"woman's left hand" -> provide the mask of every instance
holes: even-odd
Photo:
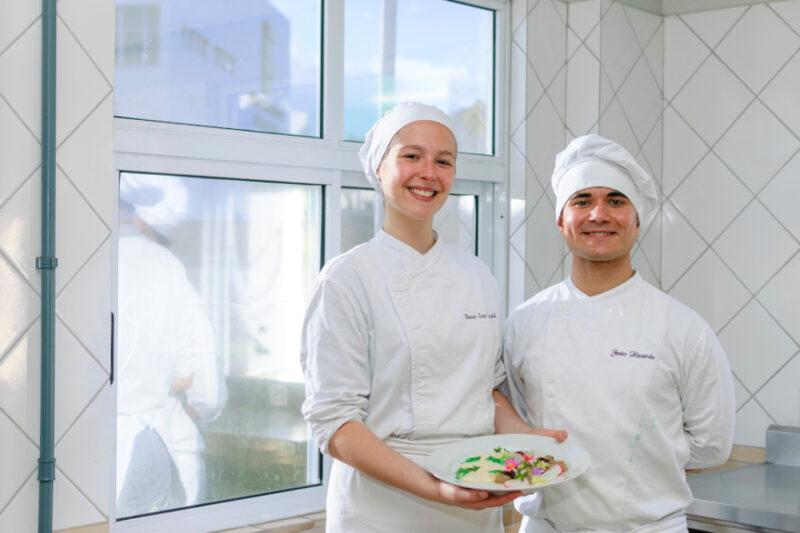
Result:
[[[550,429],[540,428],[538,429],[530,429],[528,433],[532,434],[545,436],[553,438],[558,442],[563,442],[568,436],[567,431],[562,429],[556,430]]]

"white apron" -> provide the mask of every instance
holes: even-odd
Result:
[[[304,328],[302,361],[306,378],[306,400],[302,409],[323,452],[330,437],[346,420],[359,420],[394,449],[420,464],[436,447],[463,437],[493,433],[494,405],[491,394],[504,376],[500,352],[500,329],[495,282],[484,265],[452,247],[438,243],[424,255],[381,231],[373,240],[326,265],[315,288]],[[327,505],[327,532],[453,532],[502,532],[500,510],[473,511],[427,501],[378,482],[336,460],[329,481]]]

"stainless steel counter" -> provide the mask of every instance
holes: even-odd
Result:
[[[690,519],[694,517],[722,521],[747,527],[796,533],[800,533],[800,467],[778,464],[765,463],[750,465],[736,469],[689,475],[688,481],[694,496],[694,501],[687,510]]]

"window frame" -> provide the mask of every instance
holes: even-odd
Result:
[[[114,117],[114,191],[118,199],[119,173],[137,172],[323,185],[323,262],[339,255],[341,246],[341,186],[370,188],[356,156],[362,143],[343,140],[344,94],[344,0],[323,0],[322,31],[321,138],[286,135]],[[495,10],[494,83],[494,155],[459,154],[453,193],[478,195],[478,256],[488,264],[500,285],[500,309],[504,316],[507,298],[508,210],[507,182],[508,156],[508,72],[511,8],[508,0],[447,0]],[[329,456],[321,456],[322,484],[116,521],[116,419],[114,415],[111,449],[109,500],[111,532],[195,530],[218,530],[319,512],[325,509],[325,494],[331,463]],[[118,279],[118,220],[112,229],[114,280]],[[117,314],[117,295],[114,283],[112,298],[112,310]],[[112,410],[116,413],[116,381],[112,397]]]

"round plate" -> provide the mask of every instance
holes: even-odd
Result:
[[[494,493],[502,493],[520,490],[526,494],[573,479],[584,473],[590,467],[591,459],[585,450],[567,440],[561,443],[549,437],[526,434],[497,434],[463,439],[439,448],[427,458],[426,467],[436,477],[446,482],[467,488],[490,491]],[[540,484],[509,487],[493,483],[470,483],[455,479],[455,472],[464,459],[476,455],[486,455],[497,447],[502,447],[512,451],[532,451],[539,455],[551,455],[557,460],[564,460],[569,468],[566,473],[552,480]]]

